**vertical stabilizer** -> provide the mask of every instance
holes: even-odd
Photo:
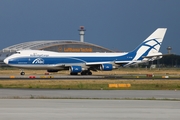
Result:
[[[134,59],[139,60],[137,59],[142,59],[142,56],[149,56],[154,55],[160,52],[159,51],[159,50],[161,46],[162,42],[166,32],[167,28],[159,28],[157,29],[146,39],[135,49],[131,52],[130,51],[131,55],[133,52],[134,56]]]

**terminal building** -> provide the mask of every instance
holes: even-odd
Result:
[[[43,50],[59,52],[115,52],[113,51],[108,49],[97,45],[85,42],[84,41],[84,32],[85,30],[83,26],[81,26],[79,30],[80,32],[80,41],[76,40],[49,40],[33,41],[21,43],[7,47],[0,51],[0,62],[2,66],[3,64],[3,60],[7,57],[11,55],[17,51],[20,50]]]

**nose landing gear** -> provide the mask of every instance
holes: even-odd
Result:
[[[25,72],[22,70],[21,69],[20,75],[25,75]]]

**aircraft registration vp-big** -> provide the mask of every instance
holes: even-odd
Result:
[[[67,53],[38,50],[22,50],[18,51],[14,54],[8,57],[4,60],[5,63],[11,66],[22,68],[35,69],[44,69],[48,71],[49,72],[56,72],[62,70],[69,70],[71,75],[76,75],[81,72],[81,75],[92,75],[92,71],[99,71],[97,70],[106,71],[110,71],[120,66],[124,66],[123,67],[137,64],[146,62],[151,61],[162,58],[162,54],[159,50],[163,40],[165,34],[167,29],[165,28],[159,28],[156,30],[146,39],[137,47],[132,51],[123,53]],[[22,75],[26,74],[22,70],[21,75]]]

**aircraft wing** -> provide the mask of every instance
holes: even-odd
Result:
[[[111,64],[117,66],[118,65],[123,66],[131,62],[129,61],[110,61],[108,62],[91,62],[84,64],[87,66],[96,66],[104,64]],[[133,64],[135,61],[134,62],[131,61]]]
[[[121,66],[126,67],[132,65],[137,64],[138,61],[115,61],[115,63]]]
[[[59,67],[65,67],[65,64],[53,64],[50,66]]]
[[[90,65],[88,66],[92,65],[96,65],[107,64],[126,64],[130,62],[130,61],[110,61],[108,62],[90,62],[86,63],[87,66]],[[132,62],[137,62],[135,61],[131,61]]]
[[[104,64],[112,64],[112,62],[89,62],[84,65],[91,66]]]

